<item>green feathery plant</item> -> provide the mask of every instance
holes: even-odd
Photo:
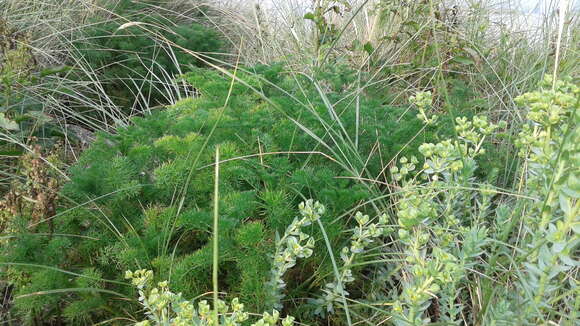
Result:
[[[70,269],[79,273],[97,273],[103,279],[119,282],[125,270],[152,269],[159,276],[169,280],[176,290],[190,296],[212,289],[208,277],[212,264],[212,250],[208,230],[211,223],[211,196],[213,148],[219,145],[222,158],[219,231],[220,235],[219,261],[230,266],[220,284],[224,290],[237,297],[254,310],[262,310],[272,303],[267,285],[271,277],[271,262],[266,257],[276,245],[270,240],[277,231],[282,231],[292,220],[292,204],[299,193],[335,203],[328,217],[323,217],[330,242],[339,241],[345,223],[329,218],[358,205],[359,201],[369,196],[368,190],[353,180],[336,178],[340,171],[328,154],[311,150],[316,144],[278,110],[264,102],[247,87],[234,82],[229,103],[224,107],[224,97],[232,83],[217,72],[200,69],[186,78],[199,89],[200,97],[184,100],[169,108],[153,112],[151,116],[133,119],[133,124],[114,135],[101,134],[70,171],[71,181],[65,184],[60,195],[63,207],[50,220],[55,222],[54,234],[75,236],[38,236],[36,232],[52,234],[45,220],[40,220],[33,233],[28,228],[30,216],[17,216],[5,227],[15,234],[2,249],[1,267],[14,283],[15,296],[25,296],[15,302],[13,310],[18,318],[47,318],[60,309],[68,322],[97,322],[110,315],[123,315],[123,309],[131,309],[130,305],[109,305],[108,294],[91,295],[56,293],[48,300],[26,295],[41,288],[54,290],[81,287],[83,277],[69,279],[53,277],[54,272],[17,264],[26,263]],[[304,124],[323,135],[309,111],[296,112]],[[240,72],[239,77],[254,87],[268,89],[254,76]],[[314,255],[301,266],[312,270],[323,261],[324,256]],[[309,279],[310,275],[298,273],[285,282],[297,285]],[[288,295],[302,298],[303,288],[291,285]],[[286,98],[272,91],[278,103],[287,104]],[[128,294],[127,289],[114,286],[116,291]],[[108,282],[97,282],[95,287],[104,287]],[[309,156],[307,165],[302,157]],[[317,110],[324,112],[321,103]]]

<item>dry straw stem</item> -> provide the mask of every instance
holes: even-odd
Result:
[[[566,13],[568,1],[566,0],[560,0],[560,7],[558,13],[559,18],[558,27],[556,47],[555,59],[553,75],[554,75],[552,86],[554,89],[556,84],[559,64],[561,47],[563,30],[564,28]]]

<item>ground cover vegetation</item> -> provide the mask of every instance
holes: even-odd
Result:
[[[580,151],[577,13],[565,3],[545,7],[547,15],[532,38],[514,30],[517,12],[503,18],[496,29],[494,6],[487,2],[417,1],[290,1],[270,6],[182,0],[12,1],[0,3],[0,166],[0,323],[8,325],[329,325],[379,324],[402,325],[575,325],[580,307],[578,277]]]

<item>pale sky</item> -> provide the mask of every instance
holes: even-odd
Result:
[[[490,3],[495,3],[509,7],[513,8],[518,7],[525,12],[542,12],[547,7],[551,5],[553,7],[557,5],[561,1],[565,1],[569,4],[573,4],[572,8],[580,9],[580,0],[490,0]],[[253,0],[262,3],[278,4],[287,1],[301,2],[298,0]],[[309,3],[313,0],[301,0],[305,3]]]
[[[562,1],[566,1],[568,4],[572,4],[572,8],[580,9],[580,1],[578,0],[521,0],[513,0],[505,2],[517,3],[526,12],[542,12],[542,9],[550,5],[554,6]]]
[[[548,2],[549,1],[543,0],[521,0],[519,1],[513,1],[515,2],[519,2],[519,4],[522,8],[524,11],[528,12],[536,10],[545,6]]]
[[[499,9],[497,19],[504,20],[502,14],[506,14],[513,19],[513,11],[524,14],[517,20],[510,19],[514,29],[531,30],[538,27],[545,15],[552,16],[562,3],[566,4],[570,8],[578,14],[580,11],[580,0],[443,0],[447,3],[465,2],[468,3],[482,3],[492,8]],[[274,12],[283,8],[287,9],[291,7],[295,9],[308,6],[312,4],[313,0],[221,0],[231,4],[238,3],[247,5],[249,3],[260,3],[263,8],[271,8]],[[279,13],[285,12],[283,10]]]

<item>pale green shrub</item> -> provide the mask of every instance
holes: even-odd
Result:
[[[578,126],[580,119],[580,87],[569,82],[553,80],[551,76],[546,76],[538,91],[525,94],[515,99],[519,104],[529,108],[528,121],[519,136],[520,155],[526,159],[526,169],[522,171],[526,194],[537,198],[527,209],[526,217],[523,221],[526,230],[523,263],[524,276],[520,280],[521,291],[531,300],[525,310],[525,320],[532,323],[559,317],[553,312],[568,310],[571,314],[569,318],[573,320],[580,307],[577,298],[580,291],[575,276],[578,270],[577,252],[580,241],[580,201],[580,130]],[[572,307],[571,301],[576,301]]]
[[[191,301],[182,298],[181,294],[176,294],[170,291],[166,281],[157,283],[157,287],[151,287],[150,283],[153,277],[153,272],[149,270],[138,270],[134,272],[127,271],[126,278],[131,280],[132,284],[138,288],[139,296],[139,300],[145,309],[148,319],[134,324],[138,326],[158,325],[185,326],[193,325],[204,326],[218,325],[229,326],[235,326],[240,325],[249,319],[249,313],[244,310],[244,306],[236,297],[228,304],[220,300],[217,301],[217,308],[219,315],[217,323],[214,317],[213,311],[206,300],[201,300],[196,305]],[[293,324],[294,319],[290,316],[280,320],[278,311],[275,310],[271,313],[264,312],[259,320],[252,324],[252,326],[271,326],[278,325],[280,321],[282,326],[289,326]]]
[[[310,199],[298,205],[301,214],[301,218],[296,217],[293,221],[287,228],[282,238],[276,240],[276,251],[274,255],[271,272],[271,278],[267,285],[268,287],[270,299],[269,305],[273,306],[278,309],[282,308],[280,301],[284,296],[282,292],[286,285],[282,277],[288,270],[296,265],[296,258],[307,258],[312,255],[314,246],[314,238],[302,231],[303,228],[318,220],[325,211],[325,207],[318,202],[314,202]]]
[[[486,136],[490,135],[498,126],[490,123],[484,117],[476,117],[472,120],[457,117],[455,130],[459,137],[455,140],[445,140],[436,144],[426,143],[419,148],[425,159],[422,169],[412,178],[411,174],[416,170],[417,158],[401,158],[399,166],[391,169],[394,181],[402,181],[397,213],[399,228],[398,233],[407,265],[401,292],[393,305],[392,311],[395,325],[422,325],[429,324],[431,320],[425,313],[434,298],[440,297],[441,316],[449,323],[458,323],[460,314],[463,307],[455,302],[460,292],[461,284],[465,280],[467,269],[472,267],[476,258],[482,253],[480,249],[486,242],[487,229],[469,221],[487,209],[487,198],[484,194],[478,205],[470,206],[472,192],[465,191],[475,171],[476,165],[475,158],[483,152],[482,145]],[[456,235],[449,230],[457,230],[462,236]]]
[[[529,108],[528,120],[517,140],[523,162],[518,192],[512,195],[504,193],[504,202],[509,198],[509,204],[492,199],[503,191],[487,183],[480,183],[474,175],[477,165],[477,157],[484,153],[484,140],[505,127],[505,123],[492,124],[485,117],[457,118],[455,130],[458,138],[445,140],[435,144],[423,144],[419,149],[425,159],[422,168],[416,172],[418,160],[402,158],[398,167],[391,168],[392,181],[400,183],[396,214],[399,227],[398,235],[402,248],[401,256],[407,261],[402,272],[401,288],[395,296],[391,311],[394,325],[426,325],[434,322],[500,325],[573,324],[580,304],[574,298],[578,295],[576,254],[580,238],[579,204],[580,190],[579,112],[580,90],[570,82],[555,81],[548,75],[538,91],[525,94],[516,99],[519,104]],[[416,95],[415,100],[425,123],[431,123],[424,113],[429,96],[425,93]],[[471,294],[475,291],[489,293],[479,311]],[[510,269],[500,268],[498,260],[511,265]]]

